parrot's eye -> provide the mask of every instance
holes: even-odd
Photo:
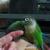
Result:
[[[29,21],[29,18],[25,18],[25,21]]]
[[[25,24],[28,25],[32,23],[32,18],[25,18]]]

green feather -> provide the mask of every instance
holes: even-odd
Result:
[[[42,47],[43,42],[42,33],[39,26],[37,24],[35,20],[29,19],[29,20],[25,22],[25,35],[28,40],[33,43],[37,43],[35,44],[39,47]]]
[[[23,30],[24,28],[25,32],[24,36],[29,42],[34,43],[39,47],[42,47],[43,41],[42,34],[41,30],[39,26],[36,22],[36,21],[31,19],[30,17],[29,20],[21,21],[17,21],[11,24],[8,28],[8,30],[17,30],[22,29]]]
[[[24,21],[16,21],[10,25],[7,30],[10,31],[19,30],[24,28]]]

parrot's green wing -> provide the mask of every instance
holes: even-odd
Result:
[[[10,25],[7,30],[10,31],[19,30],[20,29],[24,29],[24,21],[16,21]]]
[[[36,34],[34,34],[35,40],[36,43],[38,47],[42,47],[43,43],[43,40],[42,33],[39,26],[37,24],[36,29],[34,33]]]

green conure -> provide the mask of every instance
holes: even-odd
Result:
[[[30,18],[26,19],[25,20],[25,36],[29,42],[30,41],[31,43],[35,43],[40,49],[42,47],[43,41],[42,33],[40,28],[34,19],[33,20]]]
[[[35,43],[40,49],[42,47],[43,43],[43,39],[41,30],[39,26],[34,19],[28,18],[26,18],[25,21],[17,21],[11,24],[8,28],[8,30],[12,30],[12,31],[16,30],[20,30],[20,29],[25,31],[24,38],[30,42],[34,44]]]

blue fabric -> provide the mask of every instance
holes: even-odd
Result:
[[[44,42],[46,42],[50,43],[50,34],[47,34],[43,33],[43,38]]]

